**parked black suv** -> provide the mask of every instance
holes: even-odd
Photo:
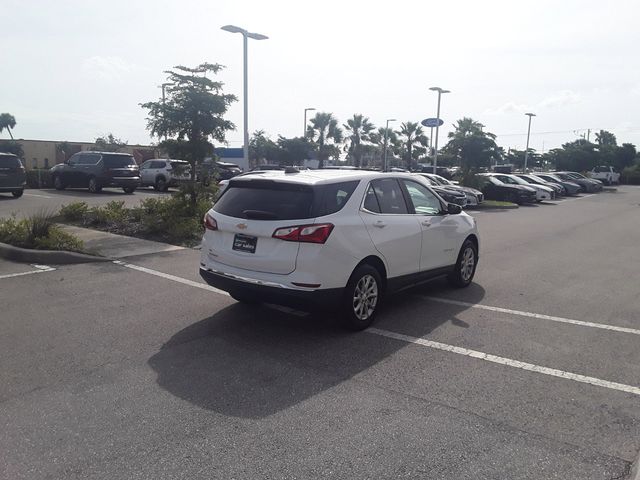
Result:
[[[0,153],[0,192],[10,192],[17,198],[22,196],[26,181],[26,173],[23,165],[20,159],[16,155],[8,153]]]
[[[129,154],[119,153],[86,151],[75,154],[64,163],[56,165],[51,169],[52,181],[56,189],[61,190],[67,187],[72,187],[88,188],[91,193],[99,193],[103,187],[121,187],[125,193],[133,193],[140,183],[140,173],[139,168],[133,156]]]

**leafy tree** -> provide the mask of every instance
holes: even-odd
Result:
[[[279,149],[279,154],[278,163],[282,165],[299,165],[303,163],[305,159],[309,158],[310,153],[313,149],[313,145],[304,137],[287,138],[280,136],[277,142]]]
[[[617,141],[616,136],[612,133],[605,130],[599,130],[601,131],[595,134],[596,143],[601,146],[606,145],[613,146],[617,146]]]
[[[406,122],[401,124],[401,127],[398,133],[401,139],[402,157],[406,164],[406,166],[410,168],[414,162],[418,160],[420,156],[425,154],[428,146],[428,139],[424,134],[422,127],[416,122]]]
[[[224,118],[229,106],[238,99],[233,95],[223,93],[223,83],[207,78],[208,74],[216,75],[224,66],[217,64],[203,63],[193,68],[178,66],[167,72],[170,85],[166,89],[166,100],[140,104],[144,109],[148,110],[147,127],[153,136],[167,138],[158,145],[172,157],[187,160],[191,165],[190,197],[194,209],[197,202],[196,179],[197,166],[201,164],[205,157],[214,155],[212,140],[224,142],[227,131],[235,129],[234,124]]]
[[[632,166],[635,162],[637,158],[638,154],[635,145],[628,143],[623,143],[621,146],[616,148],[615,153],[614,160],[612,164],[616,169],[620,172],[627,167]]]
[[[501,150],[497,145],[495,141],[496,135],[484,131],[482,124],[468,117],[465,117],[454,124],[455,130],[448,135],[449,140],[447,144],[444,148],[445,153],[453,154],[458,160],[463,173],[464,178],[483,168],[489,167],[493,162],[497,162],[500,158],[501,154]]]
[[[7,153],[11,153],[19,157],[24,160],[24,152],[23,147],[21,143],[14,140],[0,140],[0,152]]]
[[[349,157],[354,160],[354,165],[357,167],[361,166],[364,152],[363,148],[366,142],[371,142],[371,134],[375,127],[370,121],[368,117],[365,117],[361,114],[354,114],[353,118],[347,120],[347,123],[343,125],[345,129],[349,134],[347,138],[349,142],[345,149]]]
[[[401,143],[396,132],[392,128],[379,127],[377,131],[370,134],[370,140],[375,148],[375,157],[380,159],[380,164],[383,161],[385,144],[385,134],[386,132],[387,154],[387,159],[390,163],[396,155],[399,155],[401,148]]]
[[[8,113],[2,113],[0,116],[0,133],[6,129],[9,134],[11,139],[13,140],[13,137],[11,129],[15,128],[16,122],[15,117]]]
[[[110,132],[107,136],[99,137],[95,139],[93,148],[91,146],[91,150],[95,151],[110,152],[119,152],[127,145],[127,141],[122,141],[121,139],[117,138]]]
[[[508,153],[502,155],[503,161],[508,164],[512,164],[517,169],[522,169],[524,166],[525,150],[510,149]],[[543,167],[543,157],[535,151],[535,149],[530,148],[528,155],[527,164],[528,168],[535,167]]]
[[[336,146],[343,141],[343,133],[338,124],[337,120],[332,113],[324,112],[319,112],[310,120],[310,124],[307,129],[307,138],[311,140],[315,145],[318,154],[319,168],[323,167],[325,161],[331,158],[337,158],[339,155],[339,148]]]
[[[266,134],[264,130],[257,130],[252,136],[249,143],[249,159],[257,165],[261,160],[265,160],[268,163],[278,162],[281,156],[280,148],[277,143],[270,139]]]

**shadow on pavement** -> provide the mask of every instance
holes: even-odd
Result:
[[[281,411],[334,387],[383,360],[407,345],[400,342],[361,332],[352,334],[341,328],[335,314],[329,313],[303,316],[283,312],[266,306],[256,307],[234,304],[174,334],[148,362],[157,374],[157,383],[170,393],[195,405],[224,415],[247,418],[262,418]],[[381,311],[375,326],[418,336],[425,336],[447,321],[466,329],[467,325],[455,316],[468,307],[451,305],[446,314],[429,315],[430,302],[420,298],[419,294],[438,294],[444,282],[416,288],[389,298]],[[484,288],[474,284],[465,290],[464,300],[476,303],[484,297]]]

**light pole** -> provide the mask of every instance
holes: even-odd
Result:
[[[164,118],[165,111],[164,113],[165,102],[165,87],[172,85],[172,83],[162,83],[160,87],[162,90],[162,98],[163,114],[163,118]],[[167,140],[167,135],[165,131],[165,140]]]
[[[528,154],[529,144],[530,134],[531,124],[531,120],[533,116],[537,116],[533,113],[525,113],[525,115],[529,117],[528,126],[527,139],[525,152],[523,173],[527,173],[527,166]]]
[[[307,137],[306,133],[307,125],[307,112],[310,111],[315,111],[316,109],[317,108],[310,107],[304,109],[304,123],[303,134],[303,138],[305,138]]]
[[[384,146],[383,167],[383,171],[387,171],[387,141],[389,126],[389,122],[392,122],[397,120],[395,119],[387,119],[386,121],[386,125],[384,137]]]
[[[243,79],[244,101],[244,133],[243,156],[246,168],[249,168],[249,144],[248,121],[248,38],[259,40],[269,39],[267,36],[257,33],[252,33],[239,27],[231,25],[228,25],[221,27],[222,30],[233,33],[240,33],[243,37],[243,58],[244,70]]]
[[[437,174],[437,163],[438,147],[439,125],[440,121],[436,127],[435,146],[433,161],[433,174]],[[440,120],[440,115],[441,95],[447,93],[451,91],[443,89],[439,87],[430,87],[430,90],[438,92],[437,111],[437,115],[436,116],[438,120]]]

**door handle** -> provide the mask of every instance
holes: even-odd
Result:
[[[422,220],[421,223],[421,225],[428,227],[431,226],[431,221],[429,220]]]
[[[380,228],[384,228],[387,224],[381,220],[379,220],[374,223],[374,226]]]

